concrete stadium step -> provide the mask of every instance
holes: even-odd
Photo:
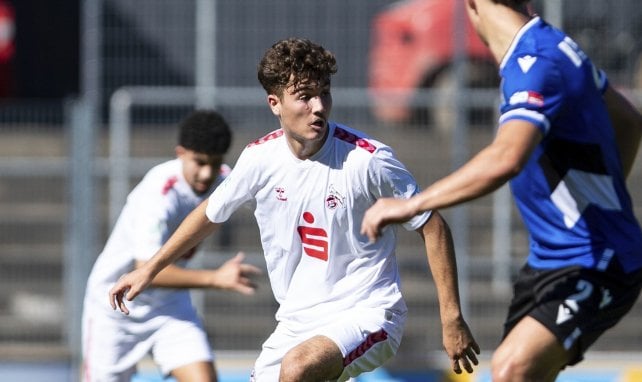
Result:
[[[60,288],[52,288],[53,284],[60,286],[63,275],[62,247],[59,245],[54,245],[40,244],[30,247],[26,245],[14,244],[4,244],[0,246],[0,279],[0,285],[6,287],[12,293],[17,290],[29,290],[33,287],[41,288],[46,285],[48,291],[54,291]],[[11,287],[11,283],[19,285],[19,287]]]
[[[2,240],[2,244],[23,243],[27,244],[36,243],[47,243],[58,244],[62,243],[65,233],[67,222],[66,217],[60,217],[55,220],[36,219],[29,221],[23,218],[13,220],[9,220],[6,216],[0,223],[0,229]]]
[[[42,201],[32,201],[9,200],[9,198],[4,198],[0,203],[0,208],[3,212],[0,218],[0,222],[31,222],[35,221],[44,222],[55,222],[60,223],[66,221],[69,207],[65,202],[48,200]]]
[[[15,343],[31,343],[35,342],[54,343],[62,340],[62,332],[58,323],[53,323],[45,319],[42,319],[37,316],[32,316],[31,319],[23,317],[0,316],[0,327],[7,328],[11,328],[11,330],[4,330],[0,331],[0,343],[6,344]]]

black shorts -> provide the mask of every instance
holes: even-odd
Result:
[[[615,259],[605,272],[575,266],[548,270],[534,269],[527,265],[522,268],[514,285],[514,294],[504,326],[504,338],[524,316],[531,316],[548,328],[571,355],[570,366],[582,361],[584,353],[605,331],[613,326],[630,310],[637,300],[642,288],[642,269],[628,274],[624,273]]]

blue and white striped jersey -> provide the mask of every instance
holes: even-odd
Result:
[[[570,265],[576,265],[603,270],[615,257],[627,272],[642,267],[642,233],[633,212],[632,203],[626,187],[614,133],[602,95],[608,84],[605,74],[595,68],[591,61],[572,39],[536,16],[520,30],[500,65],[502,98],[500,124],[515,119],[525,120],[534,124],[542,131],[543,138],[521,173],[511,181],[512,192],[530,235],[529,265],[538,268],[552,268]]]

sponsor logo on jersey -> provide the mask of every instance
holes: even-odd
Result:
[[[323,228],[301,225],[296,228],[301,240],[304,253],[309,256],[323,261],[327,261],[329,256],[328,251],[329,246],[327,233]],[[313,224],[315,220],[314,215],[309,212],[304,212],[302,216],[306,224]]]
[[[517,61],[523,73],[527,73],[537,60],[537,58],[529,55],[518,57]]]
[[[544,106],[544,97],[539,93],[535,91],[520,91],[515,93],[510,97],[509,102],[510,105],[520,104],[525,103],[539,107]]]

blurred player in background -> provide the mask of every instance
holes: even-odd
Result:
[[[408,198],[418,192],[415,180],[388,146],[344,125],[329,121],[332,103],[330,78],[337,70],[334,54],[309,40],[292,38],[280,41],[267,50],[259,65],[258,78],[267,93],[267,103],[282,127],[247,145],[226,181],[189,216],[157,254],[141,268],[124,276],[110,291],[110,304],[128,312],[123,300],[135,298],[162,269],[204,238],[243,204],[250,203],[254,205],[273,293],[280,306],[276,316],[279,325],[266,341],[256,362],[251,380],[261,382],[344,381],[380,366],[395,354],[399,346],[408,309],[400,292],[399,275],[395,257],[396,233],[390,229],[376,245],[359,233],[359,224],[367,208],[382,196]],[[424,241],[428,260],[438,291],[444,346],[455,372],[472,371],[479,350],[462,315],[459,299],[456,260],[449,228],[437,211],[429,211],[418,215],[404,224],[404,228],[417,231]]]
[[[151,282],[151,288],[144,292],[131,304],[129,316],[119,314],[105,305],[104,295],[122,274],[138,267],[148,259],[163,245],[185,217],[211,193],[231,171],[222,161],[230,146],[232,134],[225,120],[215,111],[198,110],[189,115],[180,123],[176,158],[153,167],[130,194],[103,251],[96,261],[87,283],[83,316],[83,378],[85,382],[130,381],[138,362],[149,353],[165,375],[172,375],[179,381],[217,381],[209,340],[189,296],[189,288],[212,288],[236,291],[245,294],[253,294],[254,286],[250,279],[260,269],[244,263],[242,252],[216,270],[184,268],[196,251],[196,245],[186,248],[163,271],[158,273]]]
[[[642,284],[642,234],[635,216],[625,180],[633,165],[642,131],[642,117],[628,101],[610,86],[604,73],[596,68],[572,39],[528,12],[528,0],[465,0],[467,11],[480,37],[489,47],[499,65],[503,100],[498,130],[494,141],[459,169],[408,200],[381,199],[366,214],[361,231],[373,239],[388,232],[387,224],[405,221],[424,211],[456,205],[492,192],[510,179],[513,194],[530,236],[530,254],[515,283],[514,295],[505,324],[504,338],[492,358],[493,381],[553,381],[563,368],[581,361],[587,348],[627,313],[638,298]]]

